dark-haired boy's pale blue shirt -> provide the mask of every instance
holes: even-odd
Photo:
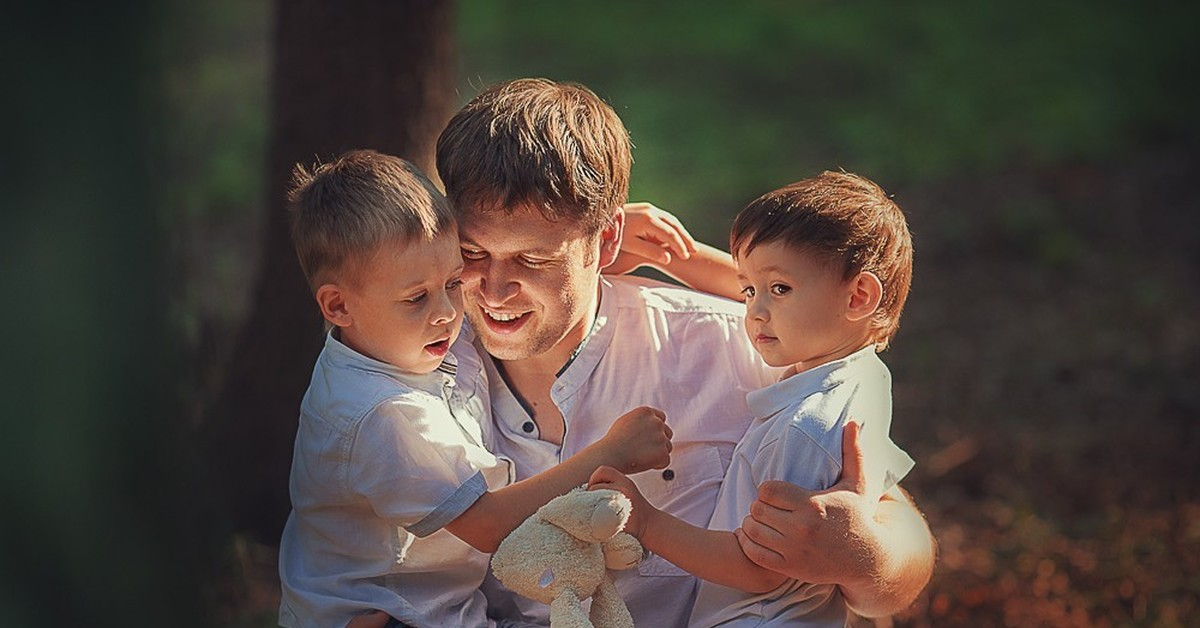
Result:
[[[756,418],[733,453],[733,460],[721,488],[709,529],[731,531],[739,527],[756,497],[759,485],[768,480],[782,480],[813,491],[825,489],[836,483],[842,471],[842,433],[850,419],[862,426],[860,438],[870,494],[880,495],[897,484],[912,468],[913,460],[891,441],[889,434],[891,417],[890,373],[871,345],[849,356],[794,375],[747,395],[747,403]],[[689,626],[845,626],[851,615],[837,586],[812,584],[789,580],[773,591],[761,595],[702,581]]]
[[[491,427],[487,386],[480,359],[466,336],[457,341],[439,369],[427,374],[410,373],[353,351],[330,334],[314,369],[312,381],[302,403],[290,479],[293,509],[281,539],[280,564],[282,595],[279,623],[285,626],[343,626],[356,614],[376,608],[412,626],[490,626],[485,617],[486,603],[478,588],[487,570],[488,557],[443,529],[488,490],[500,488],[512,481],[511,465],[487,450]]]

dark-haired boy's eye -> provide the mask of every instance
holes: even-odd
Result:
[[[792,290],[789,286],[782,284],[772,284],[770,289],[773,294],[777,296],[782,296],[786,294]]]
[[[740,291],[744,296],[748,298],[752,298],[755,294],[755,289],[751,286],[746,286]]]

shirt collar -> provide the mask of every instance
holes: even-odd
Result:
[[[602,276],[600,280],[600,289],[599,306],[591,327],[583,340],[560,370],[556,374],[556,393],[569,394],[586,382],[605,353],[612,339],[619,307],[613,285]]]
[[[840,359],[827,363],[785,378],[764,388],[747,393],[747,404],[752,413],[759,419],[768,418],[815,393],[828,390],[853,376],[858,367],[878,358],[873,344]]]
[[[336,336],[336,328],[327,333],[325,345],[325,355],[335,366],[362,370],[382,374],[393,379],[410,388],[417,389],[441,396],[444,385],[454,385],[454,376],[457,370],[457,357],[448,352],[442,362],[435,370],[429,373],[414,373],[364,355],[344,344]]]

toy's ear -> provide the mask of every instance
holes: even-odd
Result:
[[[623,527],[628,518],[631,507],[627,499],[619,492],[607,489],[601,489],[593,491],[576,489],[552,500],[538,511],[538,517],[581,540],[589,542],[600,542],[610,538]],[[624,507],[620,506],[624,499]]]

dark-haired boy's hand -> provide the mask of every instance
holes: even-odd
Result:
[[[624,204],[624,233],[618,258],[604,272],[611,275],[624,274],[642,266],[649,265],[662,269],[676,259],[688,259],[696,250],[696,242],[677,217],[670,213],[646,202]]]

